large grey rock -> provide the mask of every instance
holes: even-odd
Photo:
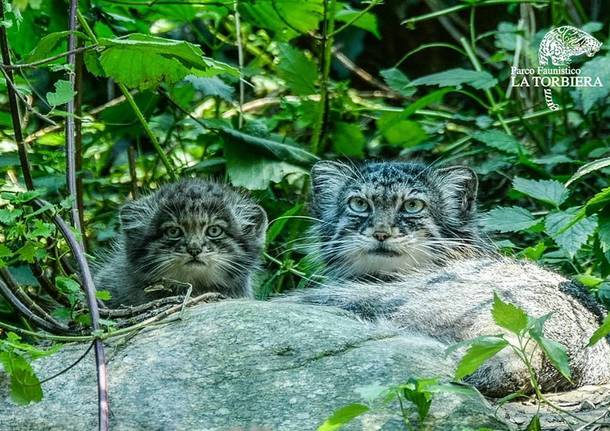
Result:
[[[427,338],[405,336],[391,328],[375,327],[352,318],[337,310],[306,305],[235,300],[201,305],[188,310],[184,319],[146,330],[125,342],[108,344],[111,424],[113,430],[267,430],[292,431],[314,430],[336,409],[352,402],[364,402],[358,389],[373,384],[387,385],[404,382],[411,376],[449,378],[454,365],[442,355],[446,346]],[[94,357],[91,353],[83,362],[65,374],[44,384],[43,402],[25,407],[15,406],[8,400],[6,375],[0,373],[0,405],[0,430],[94,430],[97,417]],[[434,398],[427,429],[452,430],[486,427],[493,429],[507,429],[506,425],[494,417],[494,411],[483,398],[452,394],[439,394]],[[362,417],[348,428],[368,430],[404,430],[396,403]],[[34,362],[36,370],[41,379],[52,375],[74,361],[87,346],[67,346],[58,354]]]

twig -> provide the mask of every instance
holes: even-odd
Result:
[[[74,367],[84,359],[88,354],[94,346],[94,342],[92,342],[82,355],[75,361],[72,364],[55,374],[50,377],[44,379],[40,381],[40,385],[56,378],[65,373]]]
[[[28,295],[24,288],[21,287],[6,268],[0,268],[0,276],[11,290],[25,306],[26,306],[35,314],[46,321],[52,326],[54,327],[54,333],[64,334],[72,332],[69,327],[53,318]]]
[[[12,84],[13,76],[11,70],[3,70],[7,86],[7,91],[15,140],[18,150],[22,171],[27,190],[34,190],[33,180],[31,174],[31,169],[27,153],[27,149],[23,141],[23,137],[20,120],[19,110],[16,93]],[[2,57],[2,62],[4,66],[10,66],[11,64],[8,40],[6,32],[6,27],[0,24],[0,50]],[[4,2],[0,1],[0,21],[4,21]]]
[[[181,303],[185,300],[183,295],[165,297],[140,305],[114,309],[104,308],[100,309],[100,314],[105,317],[110,318],[114,318],[129,317],[147,312],[153,309],[168,305],[173,305]]]
[[[360,78],[364,81],[377,88],[383,91],[388,92],[392,94],[397,98],[401,98],[402,96],[395,92],[389,87],[378,80],[365,70],[358,66],[350,59],[344,54],[333,46],[332,51],[334,56],[341,64]]]
[[[75,53],[75,85],[76,97],[74,106],[75,120],[75,160],[76,182],[76,206],[78,213],[83,246],[85,251],[87,250],[87,242],[86,229],[84,217],[84,202],[83,189],[82,166],[82,155],[83,151],[82,144],[82,126],[83,76],[83,64],[84,60],[82,52]]]
[[[238,0],[234,0],[234,5],[235,28],[236,36],[236,43],[238,51],[239,82],[239,108],[240,112],[238,122],[238,127],[240,130],[243,126],[243,122],[244,118],[243,113],[243,108],[245,92],[245,86],[243,78],[243,73],[244,61],[242,41],[241,28],[241,24],[240,15],[238,9]]]
[[[3,280],[0,279],[0,294],[5,297],[8,302],[15,308],[17,312],[27,320],[33,322],[38,327],[53,334],[57,332],[57,328],[51,323],[33,313],[27,306],[23,304],[20,300],[12,291]]]
[[[78,231],[82,233],[82,229],[80,221],[79,210],[77,199],[76,169],[77,160],[75,137],[76,133],[75,118],[75,101],[73,96],[67,103],[67,115],[65,128],[66,152],[66,175],[67,189],[69,194],[72,198],[71,207],[71,218],[72,224]],[[75,35],[76,27],[76,22],[77,0],[71,0],[69,12],[69,25],[68,50],[70,53],[67,60],[69,68],[68,75],[70,86],[73,92],[75,91],[76,73],[76,55],[74,51],[76,47],[76,39]],[[84,244],[81,237],[80,245]]]
[[[6,70],[12,70],[30,68],[34,68],[59,59],[63,58],[72,54],[78,54],[86,51],[92,49],[98,48],[100,46],[96,44],[85,46],[73,49],[38,61],[30,63],[14,64],[1,66]]]
[[[4,69],[5,68],[0,68],[0,70],[5,77],[5,79],[7,82],[7,86],[11,88],[15,93],[16,97],[23,103],[27,111],[43,121],[52,125],[56,125],[57,123],[41,113],[34,109],[25,97],[21,95],[12,79],[13,75],[9,75],[9,71]]]
[[[58,303],[64,306],[68,307],[71,305],[67,299],[57,288],[45,275],[42,269],[39,264],[35,263],[30,264],[30,268],[33,274],[44,291],[54,300]]]
[[[333,40],[332,34],[333,34],[335,22],[335,14],[336,0],[323,0],[324,10],[324,16],[322,26],[322,36],[320,66],[320,101],[317,118],[314,124],[311,140],[311,151],[314,155],[318,153],[320,144],[324,139],[325,131],[328,121],[329,99],[328,95],[329,91],[329,82],[331,55]]]

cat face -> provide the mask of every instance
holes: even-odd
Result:
[[[390,162],[366,163],[358,166],[334,162],[320,162],[312,169],[313,201],[313,210],[319,221],[315,229],[321,241],[320,254],[333,274],[348,277],[367,275],[383,276],[406,272],[427,266],[475,240],[476,232],[474,222],[477,179],[473,171],[462,166],[440,169],[436,169],[415,163]]]
[[[227,286],[249,274],[256,264],[263,246],[267,220],[264,210],[248,198],[239,194],[226,186],[200,180],[187,180],[165,186],[150,196],[127,204],[121,209],[120,216],[125,238],[127,255],[134,270],[140,272],[141,277],[153,283],[166,279],[192,284],[195,291],[217,286]]]

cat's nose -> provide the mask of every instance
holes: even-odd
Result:
[[[202,251],[202,247],[197,245],[188,245],[187,248],[188,253],[195,257],[197,257]]]
[[[376,231],[373,233],[373,237],[379,241],[384,241],[390,237],[391,236],[389,232],[385,231]]]

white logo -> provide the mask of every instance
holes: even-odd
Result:
[[[580,68],[569,68],[573,57],[585,54],[589,57],[593,57],[598,52],[602,45],[597,39],[582,30],[569,26],[561,26],[550,31],[545,35],[540,45],[538,53],[538,60],[539,64],[537,69],[520,69],[516,67],[511,67],[511,84],[515,87],[522,87],[539,86],[543,87],[546,104],[553,111],[559,110],[560,106],[554,103],[550,87],[603,87],[600,77],[582,76]]]

